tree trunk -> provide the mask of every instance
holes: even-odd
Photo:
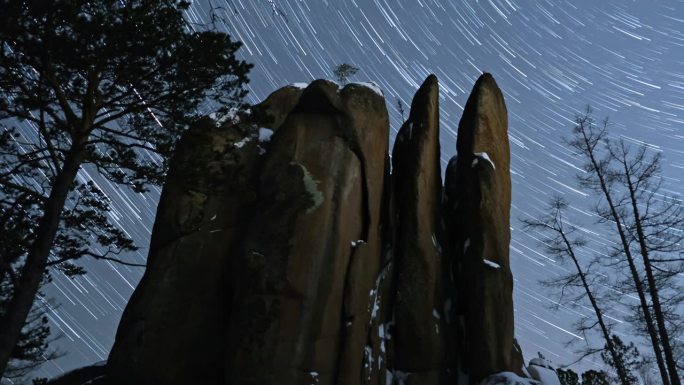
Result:
[[[624,231],[621,218],[617,211],[607,184],[602,167],[596,159],[594,153],[594,144],[592,144],[586,134],[585,128],[582,128],[581,132],[583,136],[585,155],[589,157],[595,174],[598,178],[601,190],[605,197],[610,209],[611,215],[620,238],[621,244],[629,265],[630,270],[640,302],[641,307],[651,341],[663,384],[664,385],[671,385],[668,372],[665,366],[661,350],[657,332],[655,328],[643,287]]]
[[[615,350],[615,348],[609,332],[603,318],[602,313],[586,279],[585,274],[578,262],[571,245],[563,233],[561,233],[563,240],[574,263],[588,297],[595,313],[602,333],[606,342],[606,345],[616,367],[620,381],[624,385],[631,385],[627,377],[627,373],[625,369],[624,364]]]
[[[669,339],[669,335],[666,327],[658,292],[653,274],[652,267],[648,258],[644,258],[644,263],[646,267],[647,278],[653,304],[654,312],[661,342],[663,347],[668,370],[671,380],[671,385],[681,385],[681,380],[677,371],[677,364],[674,358],[673,353]]]
[[[21,331],[34,302],[35,297],[40,287],[49,254],[58,230],[61,214],[70,190],[82,162],[84,154],[84,148],[72,148],[65,160],[61,171],[57,176],[53,187],[44,207],[44,212],[35,234],[35,239],[29,250],[24,267],[19,278],[19,285],[16,289],[5,314],[0,320],[0,378],[5,371],[11,355],[20,337]]]
[[[641,220],[640,214],[637,203],[636,192],[632,183],[629,171],[624,163],[625,170],[635,223],[639,245],[646,273],[649,292],[653,304],[653,308],[659,335],[665,357],[668,372],[670,377],[671,385],[681,385],[681,381],[679,377],[670,342],[663,315],[659,296],[659,292],[655,280]]]
[[[651,341],[658,367],[660,372],[663,385],[671,385],[668,375],[668,372],[665,365],[660,348],[660,344],[647,301],[645,295],[644,289],[642,284],[633,258],[630,252],[627,258],[639,299],[647,328]]]

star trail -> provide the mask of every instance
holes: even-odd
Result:
[[[581,161],[562,140],[571,134],[575,116],[591,104],[597,118],[611,117],[613,135],[636,145],[643,144],[663,155],[664,194],[681,195],[684,189],[684,1],[606,0],[601,1],[515,0],[211,0],[196,0],[186,16],[193,22],[210,22],[211,8],[219,16],[217,26],[242,43],[241,57],[252,64],[249,102],[257,102],[281,86],[332,77],[332,67],[347,61],[360,69],[350,80],[377,83],[385,95],[394,137],[402,123],[397,101],[408,107],[416,90],[430,72],[438,76],[440,84],[442,169],[454,154],[458,121],[472,86],[482,72],[491,72],[505,95],[508,110],[513,200],[511,211],[512,238],[510,256],[513,273],[516,334],[527,361],[539,352],[558,365],[575,362],[574,349],[590,342],[591,337],[577,334],[571,324],[592,309],[581,304],[560,303],[557,310],[549,309],[559,297],[537,281],[558,275],[571,268],[543,254],[539,234],[522,232],[518,218],[541,213],[551,195],[562,195],[572,203],[571,213],[579,223],[593,224],[590,202],[593,197],[577,187],[573,176],[581,170]],[[44,288],[53,333],[62,337],[53,344],[66,355],[44,364],[34,375],[51,377],[68,370],[107,359],[123,309],[143,273],[143,269],[110,262],[84,262],[89,274],[71,280],[55,271],[53,282]],[[86,168],[78,177],[93,180],[113,199],[111,218],[143,248],[125,259],[144,264],[160,188],[143,195],[115,186]],[[611,241],[594,226],[585,230],[591,248],[580,256],[588,261],[592,252],[606,253]],[[623,307],[608,308],[607,315],[618,324],[618,331],[630,335]],[[574,368],[591,368],[598,365],[598,358],[586,358]]]

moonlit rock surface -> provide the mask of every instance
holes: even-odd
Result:
[[[444,212],[449,249],[453,250],[451,266],[459,306],[455,312],[464,319],[458,334],[464,338],[459,343],[459,354],[464,372],[469,375],[471,385],[475,384],[489,374],[506,371],[516,371],[512,357],[514,332],[512,288],[513,284],[509,256],[511,184],[509,169],[508,117],[503,95],[491,74],[483,74],[474,85],[459,123],[456,161],[449,163],[446,173]]]

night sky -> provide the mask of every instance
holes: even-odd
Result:
[[[570,135],[574,117],[590,103],[598,118],[611,117],[613,135],[663,153],[664,194],[684,193],[684,1],[583,0],[579,1],[529,0],[211,0],[225,22],[218,25],[244,44],[241,57],[255,65],[251,73],[249,102],[259,101],[277,88],[292,83],[332,77],[332,67],[346,61],[361,69],[350,81],[375,82],[384,91],[391,120],[392,137],[401,125],[396,99],[408,106],[417,88],[430,73],[436,74],[440,83],[442,167],[455,152],[456,130],[463,106],[476,79],[483,71],[492,73],[504,94],[508,109],[513,189],[511,261],[515,282],[514,294],[516,333],[527,361],[540,351],[558,365],[575,361],[573,350],[588,342],[574,332],[571,323],[590,308],[568,304],[555,311],[549,309],[558,296],[538,283],[539,279],[553,277],[570,268],[543,255],[536,234],[522,232],[518,218],[539,214],[552,194],[563,195],[573,203],[571,213],[578,223],[593,223],[590,211],[591,196],[577,189],[573,178],[582,164],[561,140]],[[106,359],[123,309],[144,270],[102,262],[85,263],[90,273],[72,280],[54,272],[54,282],[45,288],[46,299],[55,304],[49,315],[54,333],[62,336],[54,345],[67,355],[44,365],[35,375],[48,376]],[[144,263],[160,189],[144,195],[115,187],[85,169],[81,178],[93,178],[113,201],[112,217],[143,249],[126,258],[133,262]],[[209,1],[196,0],[188,16],[197,21],[209,21]],[[592,250],[604,253],[609,244],[601,230],[586,233]],[[621,333],[631,334],[630,326],[623,323],[624,311],[620,306],[607,308]],[[575,368],[590,368],[595,364],[588,358]],[[585,252],[580,256],[587,262],[592,254]],[[568,348],[564,343],[573,340],[576,344]],[[635,299],[624,295],[626,304]]]

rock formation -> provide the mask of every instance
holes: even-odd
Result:
[[[459,125],[457,155],[449,164],[443,189],[439,139],[439,88],[436,76],[430,75],[415,95],[408,120],[402,125],[395,142],[390,173],[388,116],[383,95],[372,85],[350,84],[341,89],[330,81],[316,80],[303,90],[289,86],[277,91],[240,120],[218,124],[207,118],[195,124],[179,143],[159,205],[145,274],[126,308],[107,364],[107,384],[303,385],[474,384],[497,372],[520,372],[521,361],[513,346],[512,279],[508,262],[510,184],[506,110],[503,97],[492,77],[486,73],[476,83]]]
[[[392,334],[394,351],[392,358],[393,370],[411,374],[407,378],[409,384],[441,384],[447,379],[448,357],[446,349],[453,337],[450,322],[450,303],[447,282],[449,275],[445,274],[444,256],[441,246],[443,235],[441,216],[442,187],[439,136],[439,93],[437,77],[430,75],[417,92],[412,102],[409,118],[402,126],[396,138],[392,157],[393,215],[395,236],[393,245],[394,275],[393,301],[394,327]]]
[[[513,341],[513,331],[512,276],[509,263],[509,251],[510,231],[509,218],[511,194],[509,147],[507,131],[507,112],[502,94],[491,75],[485,73],[477,81],[466,104],[458,127],[457,154],[449,163],[446,173],[445,204],[444,210],[448,233],[451,243],[453,277],[456,284],[456,309],[459,322],[458,339],[462,360],[462,371],[477,382],[489,374],[505,371],[519,371],[512,367]]]
[[[220,383],[223,377],[223,367],[228,331],[226,327],[231,315],[232,288],[228,277],[233,274],[234,250],[238,249],[245,234],[244,224],[251,212],[256,200],[257,173],[260,161],[259,138],[245,126],[229,123],[219,128],[211,119],[203,119],[187,132],[178,145],[159,204],[148,256],[146,272],[125,309],[109,359],[108,368],[114,383],[140,383],[191,384],[199,372],[209,383]],[[276,116],[288,113],[297,102],[301,91],[293,87],[287,87],[274,93],[269,99],[279,102],[258,106]]]
[[[256,205],[236,261],[235,287],[233,309],[242,309],[231,318],[225,376],[236,384],[324,384],[351,383],[350,375],[361,376],[363,361],[374,361],[364,347],[372,342],[370,296],[380,269],[381,231],[381,215],[388,141],[388,119],[382,96],[365,87],[350,85],[339,92],[335,83],[317,80],[305,90],[299,102],[274,135],[260,171]]]

